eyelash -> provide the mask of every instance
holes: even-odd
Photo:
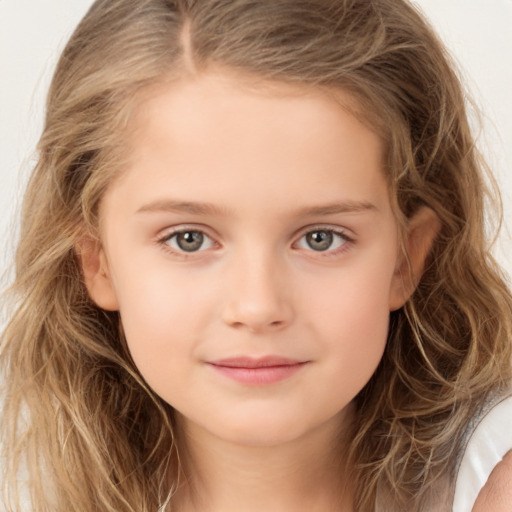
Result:
[[[333,249],[328,249],[324,251],[316,251],[310,247],[306,250],[312,253],[317,257],[327,258],[331,257],[335,257],[347,251],[355,242],[354,238],[348,235],[346,230],[342,229],[333,229],[332,227],[322,226],[313,226],[302,232],[302,236],[293,244],[296,245],[310,234],[323,232],[330,234],[340,239],[339,245]],[[335,244],[335,241],[331,242]]]
[[[212,246],[219,245],[203,230],[199,228],[193,227],[184,227],[171,232],[167,234],[161,238],[157,240],[158,244],[162,246],[163,249],[173,255],[177,255],[184,258],[193,257],[194,254],[199,253],[204,251],[204,249],[195,251],[187,251],[178,248],[174,248],[170,246],[170,241],[176,237],[181,234],[194,233],[198,233],[202,235],[205,240],[210,240]]]
[[[355,240],[347,234],[346,230],[340,229],[333,229],[332,227],[320,226],[312,226],[303,231],[301,235],[293,245],[295,246],[310,234],[322,232],[330,234],[340,239],[339,245],[333,249],[321,250],[317,251],[310,247],[305,250],[323,258],[334,257],[346,251],[354,244]],[[188,251],[178,248],[171,247],[169,242],[179,235],[190,233],[199,234],[204,237],[204,240],[210,240],[211,246],[219,246],[219,244],[202,229],[193,227],[188,228],[186,227],[172,231],[156,241],[166,251],[176,256],[177,255],[184,258],[188,258],[209,249],[210,247],[193,251]]]

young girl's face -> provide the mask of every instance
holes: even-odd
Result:
[[[102,247],[97,261],[86,272],[89,291],[100,307],[119,310],[129,349],[140,372],[154,391],[181,413],[179,418],[185,428],[241,444],[273,445],[297,439],[320,429],[338,429],[347,419],[350,402],[372,376],[384,352],[390,310],[400,307],[404,301],[399,272],[398,230],[383,173],[383,150],[380,138],[324,92],[277,84],[254,92],[229,75],[209,75],[172,85],[141,103],[133,122],[130,166],[110,185],[100,209]],[[341,92],[337,97],[350,102]]]

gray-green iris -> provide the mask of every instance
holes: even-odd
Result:
[[[180,249],[187,252],[192,252],[196,251],[200,249],[204,241],[204,236],[201,232],[193,231],[189,231],[176,234],[176,242]]]
[[[330,248],[333,242],[333,233],[328,231],[314,231],[307,234],[306,237],[307,244],[315,251],[324,251]]]

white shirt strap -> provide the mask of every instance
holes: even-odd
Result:
[[[462,458],[457,475],[453,507],[453,512],[471,512],[480,491],[486,483],[493,469],[512,448],[512,395],[493,406],[482,418],[471,435]]]

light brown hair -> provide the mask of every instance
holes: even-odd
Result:
[[[115,174],[122,172],[125,152],[123,141],[137,98],[153,84],[203,72],[213,64],[267,80],[342,89],[353,94],[367,119],[386,141],[387,174],[397,217],[402,224],[423,204],[435,211],[441,224],[424,274],[413,296],[401,310],[392,313],[388,345],[378,370],[357,398],[352,455],[356,485],[356,510],[366,512],[385,501],[396,510],[426,510],[437,486],[449,485],[468,424],[493,394],[500,393],[511,379],[512,298],[490,254],[484,212],[487,193],[484,167],[469,129],[463,91],[444,48],[420,14],[404,0],[98,0],[79,25],[61,56],[49,93],[45,127],[38,147],[39,159],[26,192],[14,284],[8,295],[13,313],[1,342],[1,367],[5,384],[2,414],[2,436],[6,459],[7,509],[16,512],[21,468],[25,464],[33,511],[71,512],[76,511],[155,512],[167,494],[170,476],[178,473],[178,454],[173,440],[173,410],[147,387],[134,366],[123,339],[117,314],[99,309],[87,296],[75,250],[85,230],[96,233],[99,201]]]

